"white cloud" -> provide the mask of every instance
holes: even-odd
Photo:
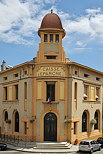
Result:
[[[96,8],[98,9],[86,9],[86,12],[89,14],[93,15],[99,13],[101,13],[101,8]]]
[[[78,51],[85,50],[93,50],[93,48],[85,48],[79,47],[81,48],[73,48],[76,50],[80,50]]]
[[[103,43],[103,13],[101,9],[102,8],[92,9],[89,8],[84,11],[85,13],[84,15],[78,16],[71,15],[62,11],[59,11],[57,7],[55,5],[56,0],[4,0],[0,1],[0,2],[0,40],[6,42],[11,42],[21,44],[30,44],[30,45],[34,43],[34,33],[37,32],[37,31],[40,26],[41,21],[44,15],[51,11],[49,10],[51,9],[45,9],[48,4],[53,8],[54,12],[58,14],[63,22],[63,26],[67,33],[66,39],[65,40],[69,42],[70,41],[70,36],[71,38],[74,33],[79,36],[80,35],[84,36],[84,41],[82,36],[82,40],[78,39],[75,41],[75,45],[78,46],[83,47],[87,45],[89,41],[93,40],[91,39],[96,39]],[[69,37],[69,41],[68,40]]]
[[[73,21],[70,21],[69,19],[67,26],[65,24],[65,26],[67,30],[68,31],[72,33],[75,32],[88,35],[88,34],[92,35],[96,32],[91,28],[89,19],[86,17],[81,17],[79,18],[78,18]]]
[[[86,43],[81,41],[77,41],[76,44],[77,46],[81,47],[85,47]]]
[[[97,35],[101,35],[102,34],[103,36],[103,14],[99,14],[95,16],[96,17],[91,18],[90,23],[91,28],[94,30]]]
[[[56,0],[19,0],[4,0],[0,1],[0,40],[7,42],[13,42],[23,44],[31,44],[30,41],[32,42],[32,38],[34,34],[35,30],[36,32],[40,26],[40,24],[42,17],[45,13],[46,13],[50,11],[43,9],[45,5],[49,3],[54,4],[54,3]],[[29,37],[29,41],[28,41],[27,37],[28,39]],[[25,38],[26,36],[27,38]],[[31,41],[30,39],[31,37]]]
[[[80,16],[73,16],[73,18],[69,15],[70,16],[65,16],[65,18],[63,18],[63,23],[65,31],[66,30],[68,37],[72,38],[68,40],[66,40],[66,44],[67,42],[69,47],[80,49],[77,47],[81,47],[81,49],[80,50],[85,48],[87,49],[91,48],[90,45],[91,47],[94,43],[95,47],[97,45],[99,49],[100,44],[103,45],[103,13],[101,9],[100,8],[96,9],[89,9],[85,10],[86,12],[87,13]],[[69,41],[70,43],[68,43]],[[71,43],[71,45],[69,44]],[[88,46],[89,44],[89,48]],[[62,19],[62,16],[61,17]]]
[[[99,9],[95,10],[97,9],[93,10],[95,9],[88,9],[86,10],[87,14],[83,15],[79,16],[81,17],[76,17],[72,19],[72,16],[69,15],[64,13],[65,14],[61,13],[63,14],[63,17],[62,16],[62,15],[60,15],[64,22],[64,24],[63,24],[65,29],[67,30],[65,31],[72,32],[70,33],[75,32],[85,34],[89,35],[88,34],[92,35],[96,34],[97,31],[101,29],[102,32],[103,30],[102,28],[101,28],[103,24],[103,12],[102,14],[100,7]],[[94,28],[95,26],[97,29],[98,30],[94,29]],[[94,24],[94,27],[93,26]]]

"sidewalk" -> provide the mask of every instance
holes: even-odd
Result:
[[[34,153],[62,153],[75,152],[79,150],[79,149],[78,145],[71,145],[71,148],[69,149],[44,149],[30,148],[24,148],[26,147],[22,148],[17,146],[12,146],[14,145],[7,144],[7,146],[9,149],[13,149],[13,150],[25,152]]]

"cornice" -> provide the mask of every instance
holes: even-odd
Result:
[[[5,70],[4,71],[0,71],[0,75],[5,73],[10,72],[17,69],[27,65],[34,65],[35,63],[34,63],[27,62],[23,63],[19,65],[13,67]]]

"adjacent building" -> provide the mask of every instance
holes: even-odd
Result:
[[[39,48],[36,57],[32,60],[16,66],[7,68],[4,60],[1,66],[0,79],[0,120],[1,134],[16,135],[18,136],[31,138],[37,141],[69,141],[74,143],[76,139],[80,140],[89,138],[90,139],[95,139],[102,135],[102,98],[103,73],[99,71],[93,69],[79,64],[71,61],[67,58],[66,58],[64,49],[62,45],[62,40],[65,36],[66,33],[62,26],[61,20],[57,14],[52,12],[46,15],[45,15],[41,23],[41,27],[39,28],[38,33],[40,40]]]

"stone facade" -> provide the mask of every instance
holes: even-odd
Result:
[[[30,136],[35,137],[36,141],[69,141],[74,143],[76,139],[80,140],[89,138],[90,139],[95,139],[102,135],[102,98],[103,73],[88,67],[79,64],[71,61],[65,57],[65,52],[62,46],[62,40],[65,35],[65,30],[56,28],[45,28],[40,28],[38,32],[41,39],[41,41],[39,45],[39,49],[37,53],[37,57],[30,61],[14,67],[7,69],[3,69],[0,73],[0,119],[1,133],[6,134],[24,136]],[[96,119],[96,124],[91,124],[92,119]]]

